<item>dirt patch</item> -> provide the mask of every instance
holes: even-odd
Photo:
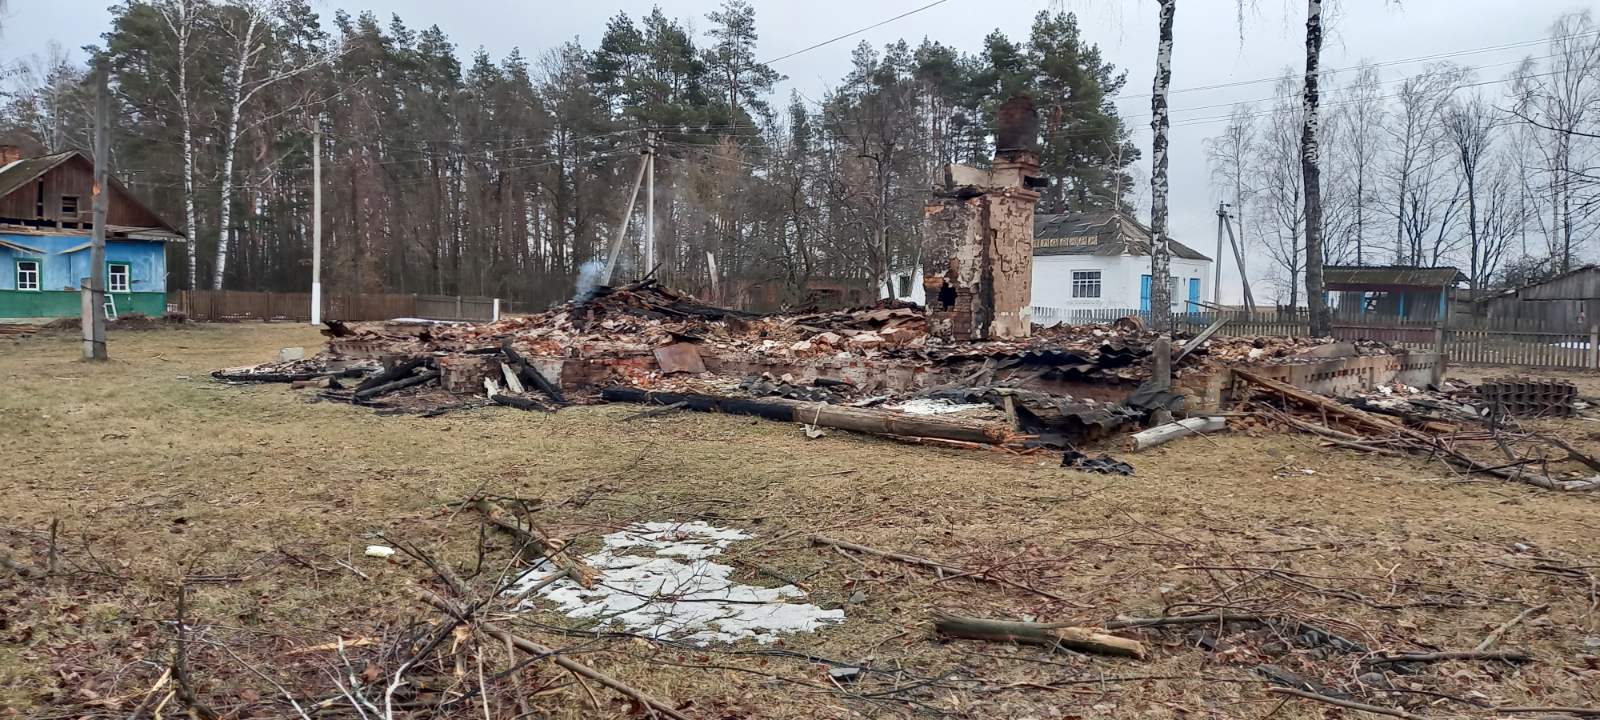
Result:
[[[403,553],[387,561],[364,556],[367,544],[414,545],[443,562],[481,599],[516,561],[516,545],[452,503],[481,490],[526,499],[533,518],[585,556],[602,550],[601,537],[639,522],[699,521],[752,534],[718,558],[740,583],[770,587],[797,582],[820,608],[844,610],[845,621],[762,645],[646,641],[546,610],[495,619],[702,718],[991,717],[1263,717],[1280,705],[1259,666],[1272,665],[1331,691],[1429,716],[1484,714],[1481,704],[1596,705],[1600,622],[1595,605],[1599,498],[1460,479],[1441,465],[1333,452],[1302,436],[1234,434],[1184,440],[1128,459],[1137,475],[1111,478],[1058,468],[1059,457],[942,450],[836,433],[814,441],[790,424],[688,412],[622,423],[636,406],[578,407],[547,415],[494,407],[435,418],[387,417],[276,387],[224,386],[205,377],[211,369],[264,361],[286,346],[315,346],[321,338],[310,326],[198,326],[186,333],[139,333],[113,339],[109,364],[84,365],[71,338],[41,337],[0,353],[0,409],[11,439],[0,482],[8,554],[31,567],[48,567],[51,520],[58,520],[56,578],[0,582],[0,704],[25,716],[126,715],[149,696],[146,714],[173,689],[159,679],[172,660],[177,587],[187,587],[188,673],[197,699],[220,713],[257,717],[295,716],[286,698],[354,716],[335,683],[389,677],[441,616],[413,599],[417,584],[439,589],[430,571]],[[630,716],[629,703],[539,661],[512,672],[504,645],[462,638],[414,676],[398,705],[417,716],[483,717],[477,667],[494,687],[489,714],[504,719],[528,711],[554,718]],[[1355,653],[1276,624],[1124,631],[1153,649],[1144,663],[930,637],[929,620],[941,608],[964,615],[1098,625],[1116,617],[1237,610],[1305,622],[1362,645]],[[1370,653],[1469,649],[1511,616],[1543,603],[1550,609],[1509,630],[1500,644],[1532,652],[1532,664],[1452,662],[1376,670],[1360,661]],[[982,582],[811,546],[810,533],[931,557],[1015,583]],[[1335,709],[1293,699],[1277,717],[1331,717]],[[1592,422],[1555,420],[1582,438]],[[382,680],[365,697],[382,704]]]

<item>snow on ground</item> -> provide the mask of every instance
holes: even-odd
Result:
[[[944,399],[916,398],[897,405],[887,406],[889,409],[913,415],[936,415],[958,413],[970,411],[991,409],[994,407],[986,403],[969,404],[965,403],[955,403]]]
[[[639,523],[604,537],[604,548],[584,560],[603,574],[592,589],[587,590],[566,578],[540,591],[541,596],[572,618],[591,619],[650,636],[690,640],[700,645],[750,638],[762,644],[774,641],[782,633],[814,631],[824,624],[843,622],[844,610],[825,610],[811,603],[790,602],[807,596],[792,584],[769,589],[731,581],[732,567],[709,561],[735,542],[753,537],[739,530],[712,526],[702,521]],[[523,576],[506,593],[514,595],[537,582],[550,568],[541,566]],[[533,598],[523,601],[523,608],[536,606]]]

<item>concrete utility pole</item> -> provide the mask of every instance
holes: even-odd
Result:
[[[1212,303],[1220,308],[1221,304],[1220,297],[1220,290],[1222,282],[1222,264],[1224,235],[1228,204],[1220,202],[1217,211],[1218,220],[1216,244],[1216,250],[1214,256],[1214,278]]]
[[[313,217],[312,222],[313,234],[311,300],[310,318],[313,325],[321,325],[321,295],[322,291],[320,279],[321,255],[321,218],[322,192],[320,152],[321,140],[320,117],[313,135]]]
[[[642,273],[647,274],[654,270],[656,261],[654,225],[655,136],[655,132],[647,133],[646,145],[647,169],[647,180],[644,237],[644,260]]]
[[[92,233],[88,287],[82,294],[82,305],[80,319],[83,330],[83,359],[93,361],[107,361],[105,302],[105,250],[109,179],[109,131],[110,115],[106,73],[102,69],[97,80],[95,113],[94,158],[94,173],[92,191]]]
[[[626,231],[645,175],[650,162],[649,152],[642,149],[640,161],[626,208],[619,221],[617,233],[609,249],[600,284],[609,286],[621,251],[622,243],[626,236]]]

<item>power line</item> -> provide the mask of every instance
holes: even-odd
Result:
[[[1320,72],[1319,77],[1325,78],[1343,72],[1361,69],[1365,67],[1383,67],[1442,59],[1464,55],[1477,54],[1565,40],[1582,38],[1600,34],[1599,30],[1563,36],[1548,36],[1537,39],[1499,45],[1448,51],[1429,55],[1326,69]],[[1247,80],[1243,80],[1169,90],[1169,94],[1173,94],[1221,89],[1271,82],[1275,82],[1284,75],[1280,74],[1274,76]],[[1104,99],[1113,101],[1118,100],[1147,98],[1152,97],[1151,93],[1111,95]]]
[[[936,0],[925,5],[857,30],[846,33],[778,57],[760,63],[767,66],[833,43],[868,31],[945,3],[950,0]]]

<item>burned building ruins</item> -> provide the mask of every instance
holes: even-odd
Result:
[[[991,169],[985,170],[957,164],[947,164],[925,210],[922,254],[923,278],[930,333],[950,341],[1024,339],[1030,334],[1030,316],[1034,210],[1046,180],[1038,175],[1039,161],[1035,148],[1038,120],[1031,97],[1019,94],[1003,104],[997,113],[996,155]]]

